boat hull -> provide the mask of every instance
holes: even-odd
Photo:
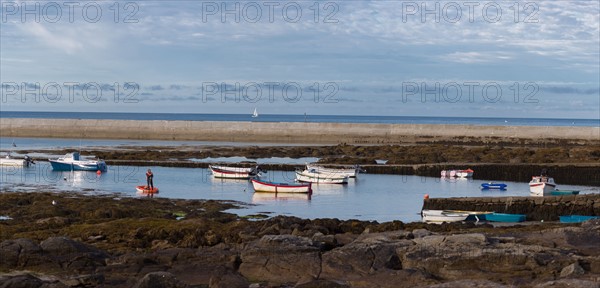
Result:
[[[555,196],[572,195],[578,195],[580,191],[576,190],[554,190],[550,192],[550,195]]]
[[[422,217],[424,222],[432,223],[455,222],[465,221],[469,215],[468,213],[457,212],[453,211],[437,210],[422,210]]]
[[[80,161],[66,162],[55,160],[49,160],[49,161],[54,171],[100,171],[105,172],[107,168],[106,164],[102,161]]]
[[[348,184],[348,177],[329,177],[328,174],[312,173],[305,171],[302,172],[296,171],[296,180],[302,182],[306,182],[324,184]]]
[[[551,191],[555,190],[556,185],[555,184],[547,183],[530,183],[530,194],[533,196],[547,196],[551,194]]]
[[[147,186],[141,185],[140,186],[136,186],[136,191],[137,193],[146,194],[155,194],[159,192],[159,189],[156,187],[155,187],[152,189],[148,189]]]
[[[496,213],[486,214],[486,219],[487,221],[496,222],[524,222],[526,219],[526,215],[522,214],[514,214]]]
[[[506,190],[507,185],[503,183],[482,183],[481,185],[481,189],[486,190],[492,189],[501,190]]]
[[[285,193],[311,193],[312,191],[311,187],[311,183],[305,184],[299,184],[277,183],[272,182],[260,181],[252,178],[253,189],[257,192]]]
[[[600,219],[600,216],[592,216],[574,215],[570,215],[566,216],[559,216],[560,222],[563,223],[579,223],[584,222],[590,220],[596,219]]]
[[[310,171],[313,170],[318,173],[324,174],[332,178],[344,178],[342,177],[356,178],[359,172],[359,169],[353,168],[355,169],[340,169],[328,168],[320,166],[311,165],[307,165],[306,169]]]
[[[29,162],[24,159],[14,159],[0,158],[0,166],[11,166],[24,167],[29,166]]]
[[[238,179],[248,179],[256,176],[255,172],[255,168],[228,167],[222,166],[209,166],[214,178]]]

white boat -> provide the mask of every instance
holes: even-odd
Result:
[[[361,170],[359,166],[355,166],[352,168],[341,169],[331,168],[309,164],[306,165],[306,170],[313,171],[315,171],[322,174],[326,174],[330,176],[335,178],[340,177],[344,177],[346,176],[350,178],[356,178],[359,173]]]
[[[294,183],[288,184],[290,183],[278,183],[266,181],[262,181],[254,179],[252,179],[253,188],[257,192],[261,192],[284,193],[311,193],[312,191],[311,187],[311,183],[304,183],[300,184]]]
[[[442,178],[443,178],[447,177],[447,173],[449,177],[449,173],[445,170],[442,170],[441,173],[440,172]]]
[[[529,182],[530,192],[531,196],[546,196],[551,195],[551,192],[556,189],[556,184],[552,177],[544,176],[533,176],[531,181]]]
[[[432,222],[436,223],[449,222],[454,222],[465,221],[469,214],[470,213],[442,210],[422,210],[422,218],[424,222]]]
[[[296,180],[302,182],[318,183],[327,184],[344,184],[348,183],[348,176],[340,176],[330,175],[326,173],[320,173],[313,170],[306,170],[300,171],[296,170]]]
[[[457,170],[455,174],[457,177],[464,178],[471,178],[473,175],[473,170],[469,168],[470,169],[462,170]]]
[[[219,166],[215,166],[211,165],[209,167],[212,173],[215,178],[241,179],[248,179],[257,176],[258,172],[258,167],[237,167]]]
[[[451,178],[456,176],[456,170],[450,170],[448,173],[448,177],[452,177]]]
[[[62,157],[57,159],[48,159],[53,169],[57,171],[99,171],[104,172],[107,170],[107,166],[104,160],[81,160],[78,152],[72,152],[74,153],[69,153]]]
[[[255,107],[252,115],[253,118],[255,118],[259,116],[256,108]]]
[[[35,164],[31,158],[25,154],[25,158],[22,159],[18,158],[14,158],[9,154],[4,157],[5,158],[0,158],[0,166],[8,166],[23,167],[27,167],[32,164]]]

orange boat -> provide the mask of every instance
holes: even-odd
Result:
[[[159,189],[156,187],[151,188],[153,189],[149,189],[148,186],[142,185],[138,186],[136,186],[136,190],[138,193],[149,194],[154,194],[158,193]]]

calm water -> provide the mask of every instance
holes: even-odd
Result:
[[[249,205],[244,209],[232,211],[241,215],[270,212],[274,215],[290,215],[306,218],[328,218],[374,220],[381,222],[394,220],[411,221],[419,221],[423,195],[428,194],[432,197],[490,196],[525,196],[529,195],[527,183],[503,182],[508,184],[508,191],[480,191],[480,184],[488,180],[446,180],[435,178],[414,176],[361,174],[358,179],[352,180],[346,185],[315,185],[313,196],[309,200],[307,195],[299,195],[276,197],[272,194],[254,193],[250,181],[213,179],[207,169],[196,168],[143,167],[110,166],[108,172],[99,176],[92,172],[53,172],[48,162],[41,162],[30,168],[0,167],[0,188],[4,191],[78,191],[82,193],[121,193],[133,197],[145,197],[136,195],[135,186],[144,184],[145,180],[144,172],[147,168],[151,168],[155,175],[155,185],[160,188],[160,192],[156,197],[192,199],[205,199],[234,200],[257,205]],[[264,179],[279,181],[293,181],[293,172],[269,171]],[[561,185],[558,178],[559,189],[580,189],[582,194],[600,192],[600,187]]]
[[[96,112],[32,112],[10,111],[0,111],[0,118],[56,118],[79,119],[106,119],[129,120],[176,120],[199,121],[242,121],[265,122],[309,122],[340,123],[377,123],[400,124],[460,124],[514,126],[585,126],[600,127],[600,119],[561,119],[539,118],[517,118],[449,117],[426,117],[404,116],[362,116],[340,115],[285,115],[263,114],[256,118],[251,118],[251,114],[206,114],[166,113],[118,113]]]

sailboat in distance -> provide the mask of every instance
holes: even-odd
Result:
[[[256,108],[255,107],[252,115],[253,119],[254,118],[258,117],[258,113]]]

